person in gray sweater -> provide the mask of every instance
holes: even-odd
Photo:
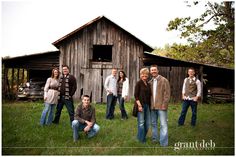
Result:
[[[41,118],[40,121],[40,125],[49,125],[52,123],[54,112],[53,114],[56,105],[58,102],[58,94],[59,94],[58,90],[59,80],[58,81],[59,75],[59,70],[56,68],[55,67],[52,71],[52,75],[47,80],[44,89],[44,104],[45,106],[42,112]]]

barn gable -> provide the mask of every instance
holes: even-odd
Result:
[[[142,59],[143,57],[144,51],[152,51],[153,49],[137,38],[110,20],[103,16],[102,16],[95,19],[72,32],[56,41],[52,44],[60,50],[60,68],[62,64],[66,64],[70,67],[70,71],[77,79],[77,91],[74,98],[78,98],[83,94],[88,94],[92,95],[92,100],[96,102],[102,102],[106,101],[106,93],[103,88],[103,84],[107,76],[111,74],[111,70],[113,67],[126,72],[127,76],[130,80],[130,97],[134,96],[133,95],[133,88],[135,84],[139,78],[139,70],[143,65]]]

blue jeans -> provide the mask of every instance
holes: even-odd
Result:
[[[125,119],[129,118],[128,117],[124,106],[124,98],[119,94],[117,97],[119,103],[119,107],[121,112],[121,117]]]
[[[52,123],[53,117],[53,113],[56,105],[55,104],[51,104],[45,103],[45,106],[42,112],[41,118],[40,121],[40,125],[46,125],[44,124],[49,125]]]
[[[74,109],[73,100],[68,100],[64,98],[66,97],[62,96],[61,96],[57,105],[57,106],[56,110],[57,108],[55,115],[55,119],[54,117],[53,123],[54,123],[58,124],[59,122],[60,117],[62,109],[63,109],[64,104],[65,104],[68,112],[69,114],[71,124],[74,119]]]
[[[150,112],[149,105],[145,104],[143,104],[143,110],[142,112],[138,112],[137,120],[138,122],[138,128],[137,139],[142,143],[146,142],[146,135],[147,135],[150,124]]]
[[[192,112],[191,125],[194,126],[196,125],[197,113],[197,102],[192,100],[184,100],[182,105],[182,109],[178,122],[179,125],[184,125],[185,120],[186,116],[189,106],[191,106]]]
[[[106,119],[113,119],[114,118],[115,104],[116,106],[117,97],[112,94],[108,94],[110,95],[107,95],[107,102],[106,115]]]
[[[152,139],[153,141],[157,141],[158,139],[158,116],[160,119],[160,145],[163,146],[168,146],[168,134],[167,117],[167,111],[165,110],[157,110],[153,109],[155,110],[151,110],[151,116],[152,132]]]
[[[87,124],[83,124],[79,123],[79,121],[77,120],[75,120],[72,122],[73,136],[74,141],[77,141],[79,137],[79,131],[83,131],[86,126],[87,126]],[[90,138],[96,135],[100,129],[100,126],[95,123],[92,128],[88,131],[88,135],[87,133],[88,138]]]

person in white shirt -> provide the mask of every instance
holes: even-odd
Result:
[[[106,115],[106,119],[114,119],[114,112],[117,99],[117,81],[116,77],[117,71],[114,67],[112,70],[112,74],[108,76],[107,77],[104,84],[104,87],[107,93],[107,104]]]
[[[119,76],[117,82],[117,98],[118,100],[121,113],[121,118],[122,120],[127,119],[128,119],[127,112],[126,112],[124,104],[125,100],[127,100],[129,88],[129,81],[124,71],[119,71]]]
[[[178,125],[180,126],[184,125],[184,123],[188,108],[191,106],[192,112],[191,125],[194,126],[196,125],[197,113],[197,102],[201,96],[201,84],[200,80],[195,77],[195,72],[194,68],[189,68],[188,71],[189,78],[185,78],[183,85],[182,94],[183,103],[182,104],[182,110],[178,121]]]

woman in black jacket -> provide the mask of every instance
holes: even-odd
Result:
[[[136,83],[135,88],[135,92],[134,94],[135,100],[138,106],[138,114],[137,118],[138,122],[138,132],[137,137],[139,141],[143,143],[146,142],[146,135],[148,131],[150,123],[150,107],[151,93],[151,89],[149,83],[148,85],[149,70],[146,68],[144,68],[140,70],[140,80]]]

